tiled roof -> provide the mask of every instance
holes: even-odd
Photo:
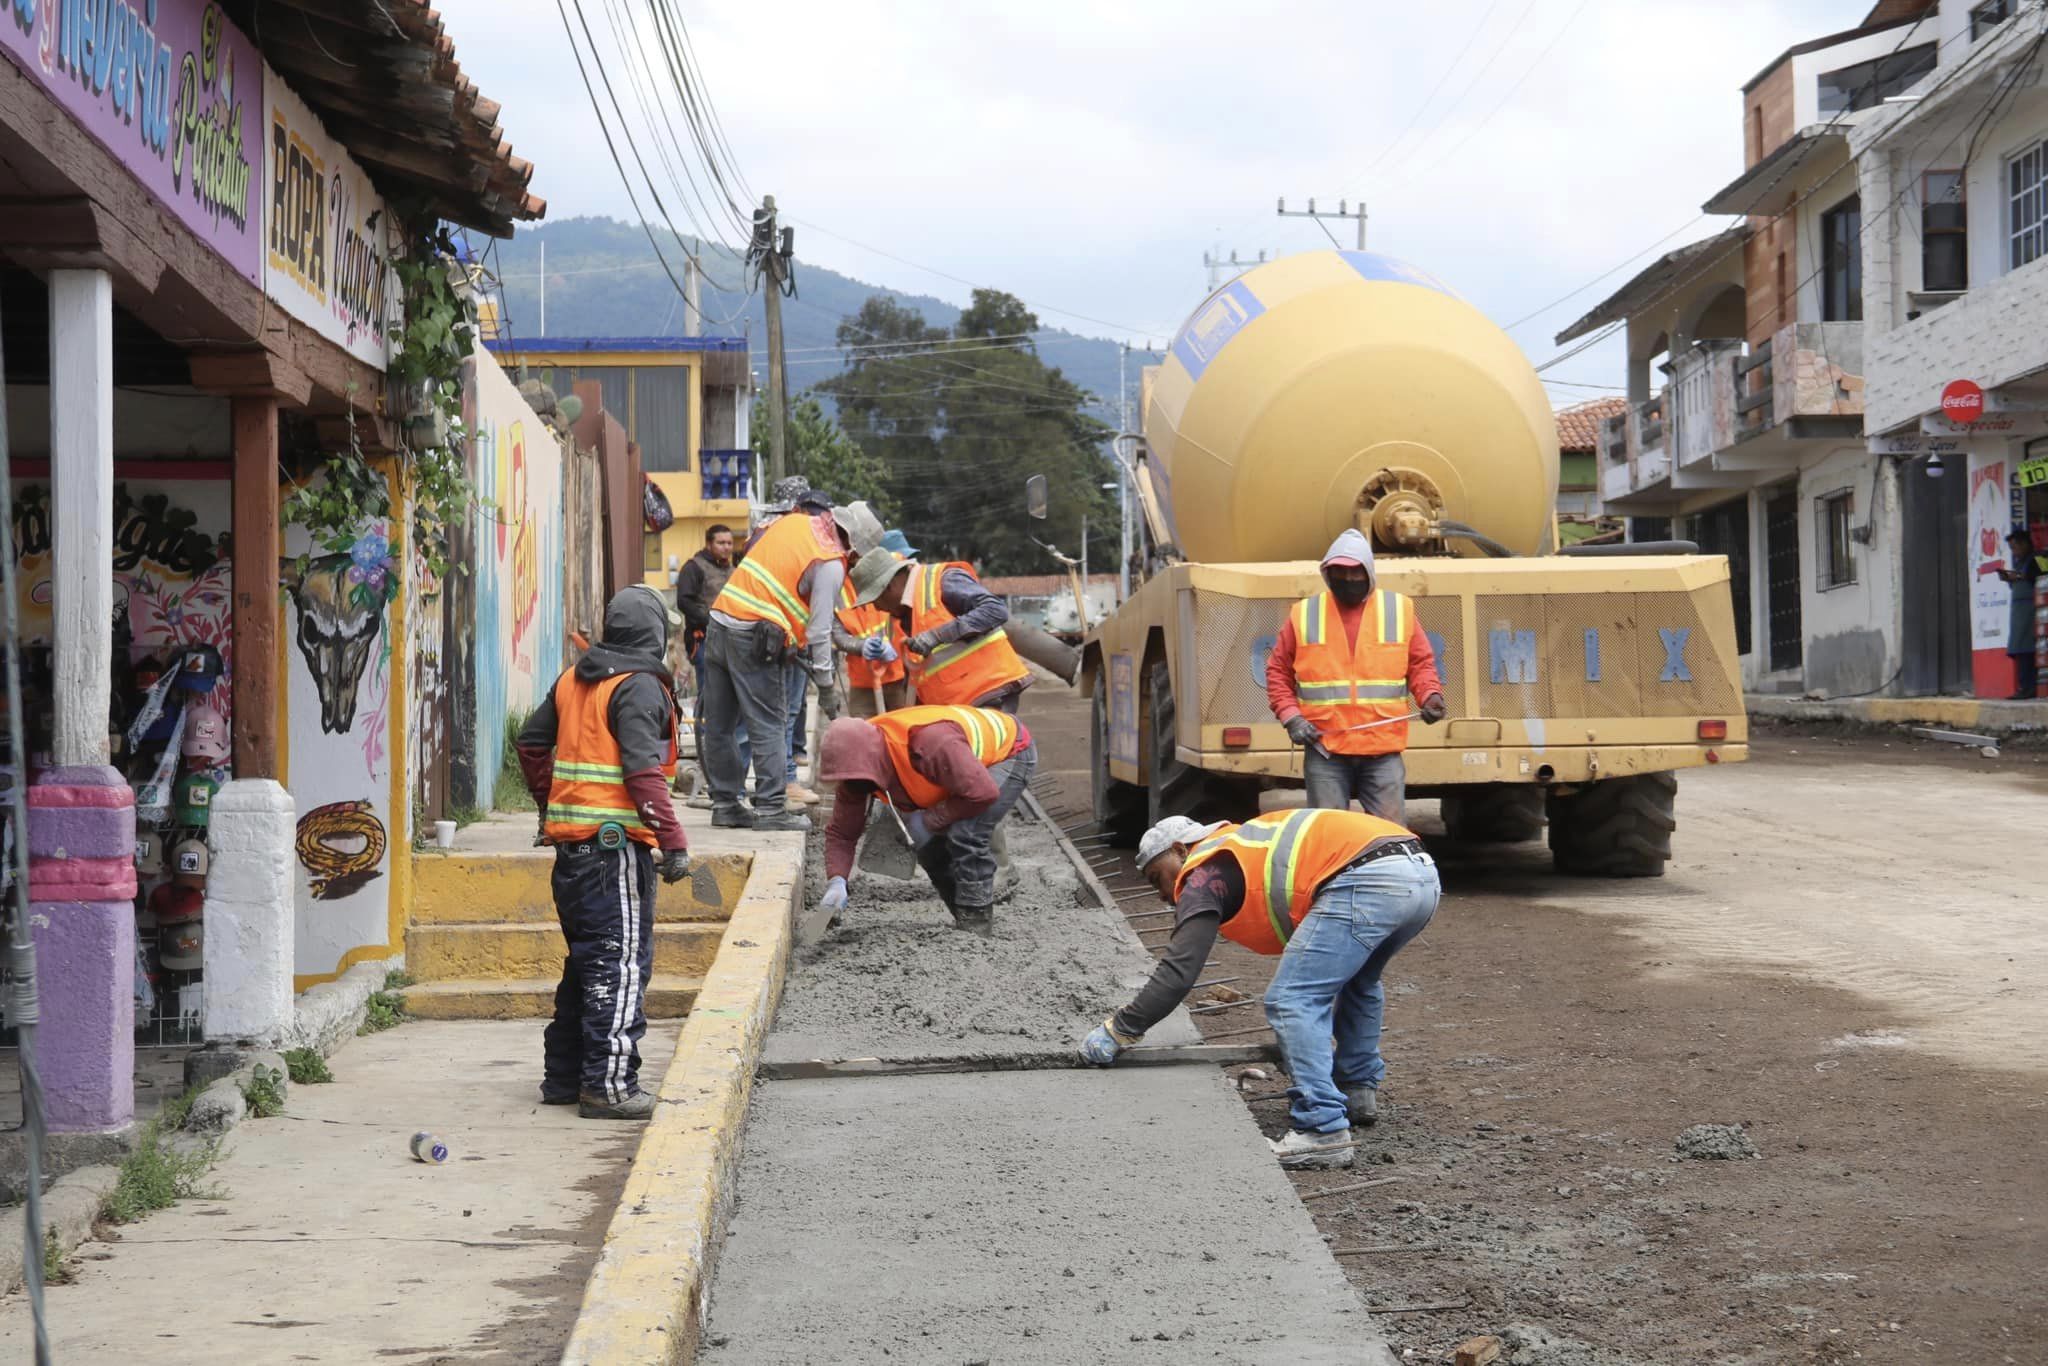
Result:
[[[1607,419],[1621,415],[1627,410],[1627,401],[1619,396],[1587,401],[1557,410],[1556,416],[1561,453],[1592,452],[1598,450],[1601,426]]]

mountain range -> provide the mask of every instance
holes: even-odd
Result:
[[[658,337],[682,335],[682,307],[678,292],[640,226],[607,218],[583,217],[548,223],[490,245],[483,263],[500,280],[506,317],[516,337]],[[845,364],[834,333],[840,322],[856,313],[867,298],[880,294],[919,311],[933,326],[952,327],[961,307],[940,298],[884,287],[804,262],[799,253],[794,271],[796,295],[783,306],[784,344],[792,396],[840,372]],[[759,290],[739,291],[747,271],[727,253],[685,237],[706,267],[700,298],[705,333],[749,336],[757,380],[765,384],[765,319]],[[1103,400],[1095,415],[1115,422],[1119,377],[1119,343],[1047,328],[1035,340],[1042,359]],[[684,256],[673,238],[656,229],[668,265],[681,280]],[[1128,371],[1131,400],[1136,401],[1139,365],[1157,361],[1157,355],[1132,351]],[[541,275],[544,243],[546,272],[545,325],[543,330]]]

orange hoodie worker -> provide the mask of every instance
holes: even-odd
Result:
[[[1364,533],[1348,529],[1335,539],[1321,563],[1327,590],[1297,603],[1283,625],[1266,666],[1269,705],[1295,742],[1305,747],[1304,775],[1311,806],[1345,810],[1355,798],[1367,810],[1397,823],[1403,819],[1409,697],[1418,699],[1421,718],[1433,725],[1448,714],[1432,648],[1409,598],[1375,585],[1372,547]]]

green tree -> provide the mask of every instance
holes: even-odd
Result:
[[[823,491],[840,503],[867,500],[885,521],[889,516],[887,474],[881,462],[853,440],[825,411],[818,399],[805,395],[792,400],[786,442],[792,472],[804,476],[813,488]],[[765,460],[768,436],[768,418],[764,401],[757,399],[750,425],[756,460]]]
[[[1115,477],[1106,444],[1112,430],[1086,411],[1098,401],[1040,358],[1032,341],[1039,321],[1020,300],[999,291],[979,290],[951,334],[892,300],[873,297],[837,331],[848,369],[816,388],[836,400],[842,429],[884,471],[890,504],[910,538],[931,559],[967,559],[996,574],[1048,572],[1058,567],[1037,540],[1077,555],[1086,523],[1092,562],[1113,568],[1116,554],[1115,509],[1101,486]],[[1024,481],[1035,473],[1048,480],[1051,516],[1042,524],[1025,516]]]

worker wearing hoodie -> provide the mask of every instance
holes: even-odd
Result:
[[[665,662],[670,626],[680,621],[655,589],[635,584],[614,596],[604,614],[603,639],[558,678],[516,739],[522,774],[542,814],[541,842],[554,846],[553,896],[568,950],[544,1042],[543,1103],[577,1105],[584,1118],[643,1119],[652,1113],[655,1098],[638,1087],[638,1042],[646,1030],[644,995],[651,972],[656,850],[662,879],[673,884],[689,873],[688,843],[668,795],[677,755],[674,684]]]
[[[1290,611],[1268,660],[1266,678],[1269,705],[1290,736],[1305,749],[1304,770],[1309,806],[1345,810],[1355,798],[1368,813],[1399,824],[1404,818],[1405,764],[1410,696],[1418,700],[1420,716],[1431,725],[1448,715],[1432,647],[1409,598],[1376,585],[1370,539],[1356,529],[1340,533],[1321,562],[1326,591],[1303,599]]]

